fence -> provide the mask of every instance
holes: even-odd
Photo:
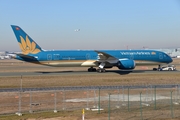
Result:
[[[14,92],[10,90],[1,90],[0,95],[1,96],[0,103],[0,115],[8,114],[12,114],[17,113],[15,114],[21,115],[24,113],[29,113],[45,111],[53,111],[51,112],[66,111],[81,110],[85,107],[85,110],[94,111],[100,113],[104,111],[108,112],[112,116],[116,117],[120,117],[129,118],[133,117],[139,119],[155,117],[160,118],[165,118],[169,117],[170,118],[179,117],[178,111],[179,113],[179,106],[180,100],[180,85],[144,85],[136,86],[105,86],[83,87],[65,87],[57,89],[42,89],[42,88],[37,91],[37,89],[24,89]]]

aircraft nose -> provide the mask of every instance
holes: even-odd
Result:
[[[173,62],[173,60],[170,56],[169,59],[169,63]]]

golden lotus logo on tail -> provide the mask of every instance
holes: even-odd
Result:
[[[27,35],[26,36],[26,40],[23,40],[25,39],[21,36],[20,35],[21,43],[19,43],[20,49],[22,50],[23,54],[36,54],[40,52],[40,50],[36,48],[36,43],[34,42],[31,43]]]

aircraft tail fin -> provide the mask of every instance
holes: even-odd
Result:
[[[12,28],[19,44],[20,48],[22,52],[22,53],[27,55],[28,54],[36,54],[42,51],[41,47],[30,37],[29,36],[29,35],[24,32],[20,27],[15,25],[11,25]]]

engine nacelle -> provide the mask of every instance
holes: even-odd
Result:
[[[128,59],[119,59],[119,63],[118,61],[117,66],[119,69],[134,69],[135,68],[135,64],[134,60]]]

